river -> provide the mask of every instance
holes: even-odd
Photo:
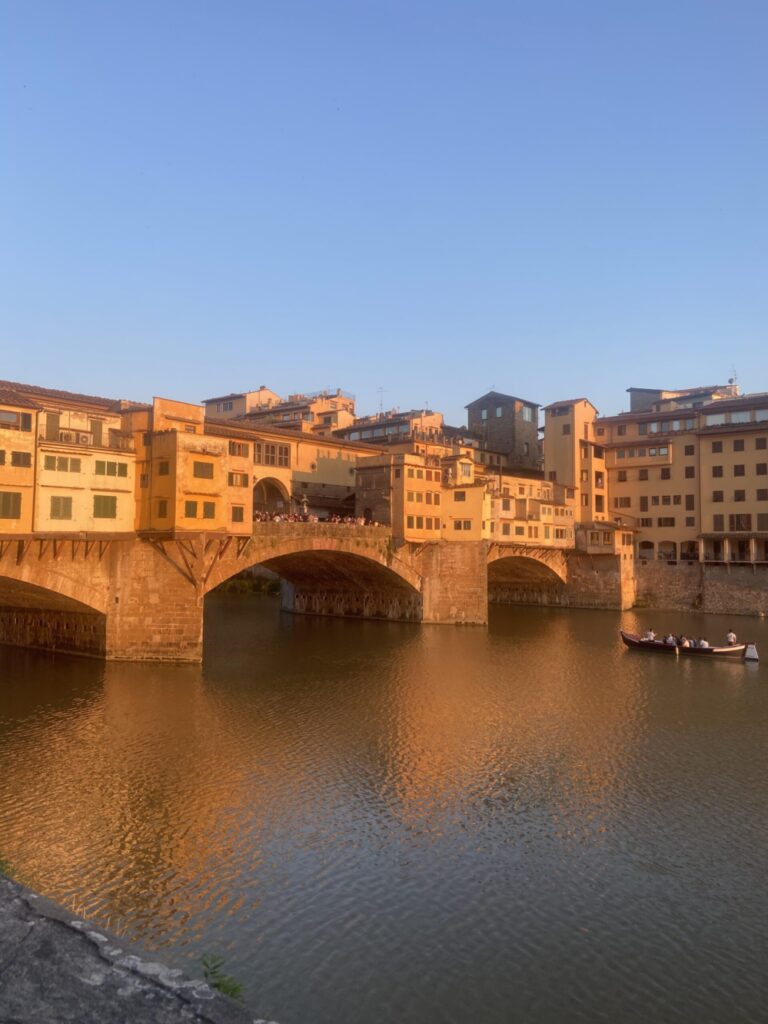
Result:
[[[0,647],[0,856],[18,879],[195,974],[203,954],[220,954],[258,1015],[287,1024],[541,1024],[573,1022],[727,1024],[768,1021],[765,969],[768,948],[768,622],[707,616],[494,607],[488,629],[293,617],[279,612],[275,597],[214,594],[206,607],[206,656],[203,666],[110,664]],[[718,640],[730,625],[763,648],[764,664],[701,663],[626,652],[618,641],[618,624],[676,629]]]

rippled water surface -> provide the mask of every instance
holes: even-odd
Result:
[[[733,620],[738,633],[756,638],[767,656],[764,665],[701,664],[624,651],[617,641],[618,625],[637,626],[636,614],[494,607],[489,630],[281,616],[272,598],[213,595],[206,608],[206,659],[202,668],[98,663],[0,647],[0,856],[21,880],[198,974],[203,954],[220,953],[258,1014],[287,1024],[496,1022],[768,1022],[768,625],[752,619]],[[717,638],[730,620],[654,614],[653,624]]]

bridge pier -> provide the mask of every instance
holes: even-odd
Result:
[[[488,589],[487,546],[485,542],[469,541],[431,544],[425,547],[419,558],[423,581],[422,602],[422,621],[433,623],[485,624],[488,620]]]

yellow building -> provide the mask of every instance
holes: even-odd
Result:
[[[17,535],[31,533],[33,526],[36,448],[38,406],[9,385],[0,382],[0,535]]]
[[[21,423],[32,423],[31,431],[19,430],[17,434],[27,436],[25,453],[11,451],[8,481],[18,490],[22,513],[15,530],[10,522],[3,519],[0,532],[32,532],[61,535],[74,534],[124,535],[134,530],[135,457],[131,437],[123,431],[123,403],[114,400],[7,382],[0,385],[28,406],[6,409],[11,418],[18,413]],[[23,420],[33,406],[37,411],[31,420]],[[17,467],[20,471],[11,479]]]
[[[690,561],[759,563],[768,561],[768,394],[737,396],[732,385],[700,389],[642,393],[655,398],[634,411],[598,420],[596,429],[607,450],[612,513],[636,530],[636,553],[639,558]]]

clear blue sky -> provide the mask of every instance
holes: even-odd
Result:
[[[140,400],[159,394],[191,400],[265,384],[282,393],[337,385],[357,394],[361,413],[385,406],[433,405],[461,423],[465,404],[492,387],[544,403],[586,393],[605,414],[624,408],[626,386],[684,386],[725,381],[735,367],[744,390],[768,390],[768,4],[763,0],[502,0],[311,0],[2,0],[0,33],[2,258],[0,308],[0,377]]]

